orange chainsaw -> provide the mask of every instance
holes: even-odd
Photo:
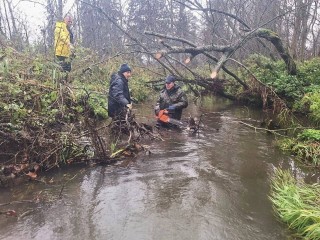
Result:
[[[162,122],[166,123],[170,123],[178,126],[184,126],[184,124],[180,121],[169,117],[168,112],[168,110],[164,109],[165,110],[160,110],[157,116],[158,117],[156,118]]]

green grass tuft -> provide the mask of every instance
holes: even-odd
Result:
[[[275,210],[281,220],[288,224],[290,228],[297,231],[298,235],[306,239],[314,240],[316,239],[320,239],[320,185],[318,184],[309,185],[295,180],[292,176],[289,171],[285,171],[277,169],[272,179],[272,189],[270,198],[273,204]]]

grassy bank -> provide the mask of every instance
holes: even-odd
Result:
[[[307,165],[319,166],[320,164],[320,130],[312,129],[306,129],[302,131],[302,132],[298,134],[296,138],[290,138],[279,140],[278,143],[279,147],[283,150],[288,151],[292,154],[293,154],[302,162]]]
[[[295,230],[299,236],[305,239],[320,239],[320,184],[309,185],[299,181],[295,180],[289,172],[277,169],[272,179],[272,189],[270,198],[273,204],[275,210],[281,220],[288,224],[289,228]]]

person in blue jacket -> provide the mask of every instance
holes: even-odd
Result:
[[[128,81],[131,76],[131,69],[129,65],[125,63],[121,65],[118,72],[113,74],[112,73],[109,91],[108,102],[108,115],[114,120],[124,120],[126,115],[127,111],[132,109],[132,103],[131,99],[128,85]]]

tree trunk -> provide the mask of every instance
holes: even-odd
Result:
[[[274,32],[268,29],[261,29],[257,31],[257,35],[262,38],[264,38],[271,42],[274,45],[281,57],[284,61],[286,64],[288,73],[291,75],[295,75],[297,74],[297,70],[296,65],[292,57],[289,53],[288,49],[284,46],[279,36]]]

